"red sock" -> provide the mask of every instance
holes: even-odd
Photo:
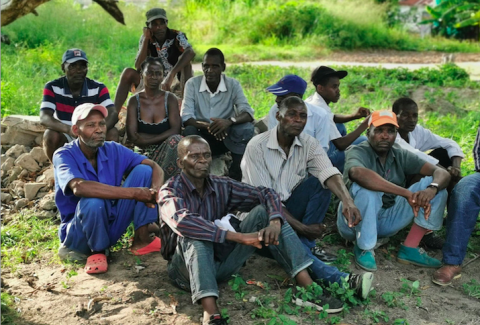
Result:
[[[415,248],[418,247],[420,242],[423,237],[428,231],[428,230],[419,226],[415,223],[414,222],[411,228],[411,229],[404,242],[404,246],[409,247]]]

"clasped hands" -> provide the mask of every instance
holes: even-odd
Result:
[[[409,204],[412,208],[415,216],[416,218],[421,207],[424,209],[424,216],[427,221],[431,212],[431,205],[430,201],[436,196],[437,192],[436,188],[431,188],[431,187],[414,193],[410,192],[410,195],[406,197]]]

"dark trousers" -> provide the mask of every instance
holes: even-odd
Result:
[[[188,126],[184,129],[183,134],[184,136],[195,135],[199,135],[209,143],[211,151],[213,156],[217,156],[229,152],[223,141],[218,140],[206,130],[200,130],[193,126]],[[240,165],[243,155],[241,154],[235,154],[231,152],[232,159],[232,163],[229,170],[229,177],[236,180],[241,181],[242,177]]]

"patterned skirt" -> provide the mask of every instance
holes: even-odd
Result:
[[[142,153],[155,162],[161,167],[164,172],[165,178],[164,176],[165,182],[170,178],[177,175],[182,171],[178,168],[176,160],[178,156],[177,150],[178,144],[182,138],[178,133],[177,135],[173,135],[166,139],[162,144],[156,145],[151,145],[143,149]]]

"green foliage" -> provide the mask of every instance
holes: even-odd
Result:
[[[58,226],[52,220],[40,220],[31,211],[24,211],[18,214],[16,218],[7,224],[1,227],[1,244],[2,266],[16,270],[19,263],[31,263],[39,258],[44,258],[44,254],[48,252],[56,252],[59,246],[58,234]]]
[[[367,318],[368,318],[375,323],[378,323],[382,321],[387,322],[389,322],[389,316],[383,311],[375,311],[367,309],[365,309],[364,312],[364,317]]]
[[[235,293],[235,299],[240,300],[245,296],[246,292],[244,290],[246,286],[246,283],[240,275],[236,274],[237,275],[232,275],[232,279],[228,281],[228,283],[231,287],[232,291],[236,292]]]
[[[350,273],[349,267],[351,264],[351,260],[354,254],[350,252],[348,252],[344,249],[340,249],[337,253],[337,258],[336,260],[333,264],[342,272]]]
[[[469,296],[473,297],[477,299],[480,299],[480,284],[477,280],[473,279],[471,279],[470,282],[466,283],[463,284],[463,288],[465,293]]]
[[[343,277],[341,280],[342,283],[340,284],[336,282],[334,283],[330,283],[328,287],[327,286],[327,291],[329,291],[333,297],[335,297],[341,300],[346,303],[348,303],[351,305],[356,306],[362,304],[362,302],[360,299],[356,297],[355,292],[352,288],[351,290],[348,283]]]
[[[12,309],[14,305],[14,297],[5,292],[1,292],[1,324],[14,324],[14,321],[17,315],[15,311]]]
[[[414,281],[413,282],[406,279],[401,279],[402,283],[402,288],[401,286],[400,292],[404,293],[405,294],[409,297],[414,296],[418,296],[420,293],[419,286],[420,284],[418,280]]]

